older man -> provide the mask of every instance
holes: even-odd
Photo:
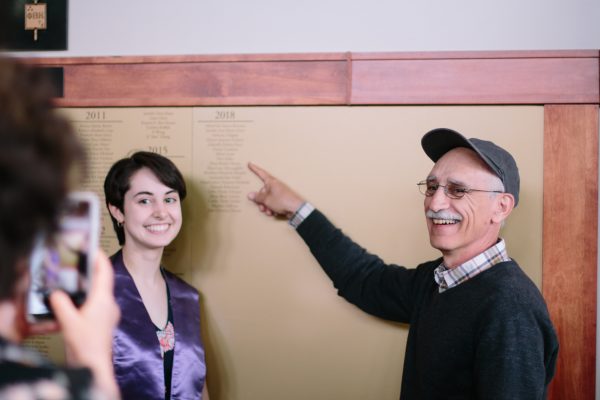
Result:
[[[263,181],[263,188],[248,195],[266,215],[287,217],[333,282],[340,295],[366,312],[382,318],[410,324],[400,399],[543,399],[554,372],[559,344],[540,291],[508,255],[504,240],[499,237],[501,227],[519,201],[519,172],[513,157],[505,150],[491,142],[477,139],[468,139],[453,130],[442,128],[429,131],[422,139],[422,148],[435,164],[426,179],[417,183],[424,197],[424,208],[431,245],[442,253],[441,258],[423,263],[415,268],[387,265],[378,257],[367,252],[338,229],[320,212],[282,182],[254,164],[248,166]]]

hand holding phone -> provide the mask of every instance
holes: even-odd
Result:
[[[51,237],[40,237],[30,258],[30,277],[31,281],[27,303],[27,312],[30,322],[53,319],[53,314],[48,302],[48,297],[53,290],[61,290],[67,293],[76,306],[80,306],[85,300],[89,288],[92,265],[98,245],[99,219],[99,202],[97,196],[90,192],[72,192],[67,197],[59,220],[60,226],[58,232]]]
[[[118,322],[120,315],[120,311],[113,294],[114,275],[111,263],[104,253],[100,249],[95,256],[95,263],[90,272],[92,277],[90,287],[85,304],[76,309],[69,297],[63,291],[56,291],[50,295],[50,301],[65,342],[68,365],[84,366],[90,368],[94,376],[95,385],[104,393],[107,399],[119,399],[119,391],[115,383],[112,361],[112,348],[113,332]]]

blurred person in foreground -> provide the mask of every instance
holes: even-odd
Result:
[[[66,294],[61,292],[52,292],[49,301],[57,320],[33,325],[28,324],[26,317],[26,296],[30,279],[28,265],[30,254],[39,235],[50,235],[57,229],[59,210],[71,186],[84,168],[83,150],[67,120],[57,114],[51,102],[51,87],[40,70],[25,65],[9,58],[0,58],[0,255],[0,374],[0,399],[117,399],[118,395],[111,359],[112,332],[119,318],[119,312],[112,293],[113,277],[111,265],[104,254],[99,254],[96,260],[88,300],[78,310]],[[55,366],[38,353],[22,346],[20,342],[29,335],[62,331],[67,352],[68,366]]]
[[[409,324],[400,399],[411,400],[442,399],[543,399],[554,374],[558,349],[558,340],[544,301],[537,287],[523,272],[516,261],[509,257],[505,241],[500,236],[500,230],[519,200],[520,177],[515,160],[506,150],[489,141],[475,138],[469,139],[455,131],[441,127],[426,133],[421,141],[424,152],[435,164],[425,178],[417,184],[424,197],[423,209],[431,246],[440,251],[441,257],[410,268],[385,263],[381,258],[369,253],[333,225],[322,213],[283,183],[258,166],[250,164],[250,168],[262,181],[263,185],[258,192],[250,192],[249,197],[264,214],[288,218],[337,289],[340,296],[371,314],[385,319]],[[410,212],[410,207],[400,206],[400,213]]]

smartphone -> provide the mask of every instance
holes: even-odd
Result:
[[[95,193],[89,192],[71,192],[67,197],[59,217],[59,229],[52,237],[39,237],[30,258],[30,284],[27,301],[27,313],[30,323],[54,318],[53,314],[48,302],[49,294],[55,290],[62,290],[67,293],[76,306],[80,306],[85,300],[90,284],[92,268],[98,246],[99,226],[99,200]]]

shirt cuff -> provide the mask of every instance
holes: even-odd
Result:
[[[289,224],[295,229],[315,210],[314,206],[308,202],[304,202],[296,211],[293,215],[289,221]]]

